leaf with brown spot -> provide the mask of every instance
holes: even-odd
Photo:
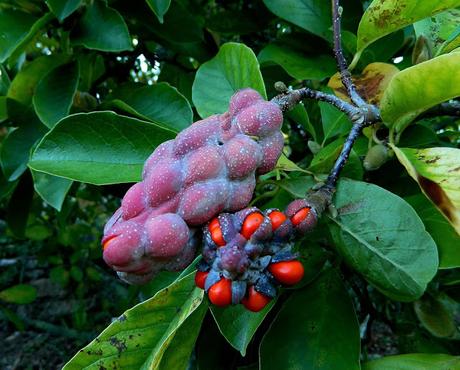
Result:
[[[157,369],[170,344],[174,342],[174,338],[181,328],[198,308],[203,300],[203,291],[196,287],[194,281],[194,271],[183,278],[172,283],[169,287],[159,291],[151,298],[128,310],[121,316],[122,320],[116,320],[112,323],[94,340],[85,347],[84,352],[80,351],[64,366],[64,370],[83,369],[117,368],[122,369]],[[177,308],[181,308],[180,313],[177,313]],[[201,326],[201,321],[196,326]],[[198,319],[202,319],[201,315]]]
[[[374,0],[366,10],[360,21],[357,34],[357,52],[352,62],[352,66],[356,65],[364,49],[372,43],[381,38],[391,33],[427,17],[434,15],[450,8],[454,8],[460,6],[460,0],[429,1],[409,0]]]
[[[415,23],[414,28],[417,37],[418,36],[422,35],[430,40],[433,51],[433,55],[437,55],[447,53],[460,46],[460,9],[449,9],[432,17],[428,17]]]
[[[392,64],[375,62],[370,64],[365,67],[361,74],[352,76],[352,79],[360,94],[367,102],[378,105],[379,104],[385,90],[393,76],[399,72],[398,68]],[[339,73],[335,73],[329,81],[328,86],[333,89],[335,94],[342,99],[351,102],[342,83]]]
[[[399,148],[392,146],[398,159],[404,166],[410,175],[419,185],[423,192],[452,224],[460,236],[460,173],[459,169],[460,157],[460,149],[439,147],[437,148],[417,149]]]

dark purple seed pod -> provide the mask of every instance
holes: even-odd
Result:
[[[236,227],[235,226],[235,219],[234,215],[227,213],[223,213],[218,216],[218,218],[219,222],[222,233],[222,235],[224,239],[227,243],[233,239],[238,233],[238,231]]]
[[[232,304],[237,304],[241,302],[241,301],[244,297],[246,293],[247,287],[247,283],[244,281],[236,280],[238,281],[232,281]]]
[[[264,246],[262,243],[257,243],[251,240],[249,241],[247,241],[246,246],[245,244],[244,249],[246,253],[250,258],[254,258],[258,256],[263,252]]]
[[[249,265],[249,260],[247,255],[244,251],[242,247],[235,244],[229,244],[225,246],[218,249],[218,253],[220,256],[220,266],[222,269],[234,274],[241,274],[246,270]]]
[[[276,296],[277,292],[276,285],[275,281],[270,277],[265,274],[262,274],[257,282],[254,286],[254,287],[256,291],[265,295],[271,298],[277,297]]]
[[[216,283],[221,279],[221,273],[215,270],[216,269],[211,269],[209,273],[206,278],[205,283],[205,292],[207,292],[211,286],[212,286]]]
[[[264,214],[264,219],[263,221],[258,228],[252,235],[250,239],[250,240],[261,241],[267,240],[272,238],[272,227],[270,218]]]

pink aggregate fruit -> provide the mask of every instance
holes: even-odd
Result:
[[[121,206],[106,224],[102,242],[104,260],[125,280],[131,283],[145,283],[161,270],[179,270],[184,268],[193,260],[196,245],[195,228],[205,223],[223,211],[237,211],[247,206],[252,197],[256,181],[255,176],[273,170],[282,151],[284,141],[280,129],[283,120],[282,113],[277,104],[266,101],[253,89],[242,89],[232,96],[228,112],[198,121],[178,134],[174,140],[167,141],[158,146],[145,163],[141,181],[131,187],[123,198]]]

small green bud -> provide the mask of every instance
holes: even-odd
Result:
[[[388,148],[384,145],[378,144],[369,149],[369,150],[363,161],[363,165],[366,170],[369,171],[377,170],[379,168],[388,160],[389,156],[389,152]]]

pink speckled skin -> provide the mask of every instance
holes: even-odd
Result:
[[[102,242],[104,249],[103,255],[105,262],[118,272],[121,278],[132,283],[145,283],[161,270],[180,270],[192,261],[195,251],[193,227],[203,224],[222,211],[237,211],[247,206],[252,197],[255,186],[255,175],[267,172],[274,168],[283,148],[283,137],[280,131],[283,119],[281,109],[274,103],[265,101],[257,92],[251,89],[239,90],[231,99],[228,112],[201,120],[179,133],[175,139],[161,143],[146,161],[143,172],[143,180],[130,188],[124,197],[120,208],[107,223]]]

